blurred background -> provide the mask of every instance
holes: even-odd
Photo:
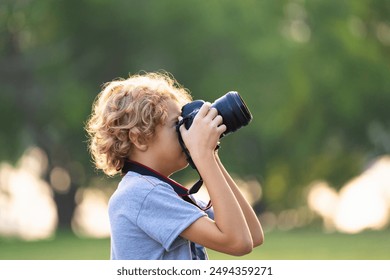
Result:
[[[107,215],[107,201],[121,178],[108,178],[94,168],[87,150],[85,123],[91,111],[91,106],[103,83],[143,71],[167,70],[190,91],[195,99],[203,99],[211,102],[231,90],[239,91],[254,116],[250,125],[222,139],[220,156],[237,180],[258,214],[266,233],[266,243],[249,257],[278,259],[297,258],[390,258],[390,26],[390,2],[386,0],[328,1],[284,0],[279,1],[187,0],[144,1],[124,0],[107,1],[97,0],[0,0],[0,259],[50,259],[109,258],[109,225]],[[191,168],[175,175],[174,179],[189,185],[198,178]],[[215,259],[225,256],[211,253]]]

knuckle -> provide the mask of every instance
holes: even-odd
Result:
[[[216,108],[212,107],[210,109],[211,112],[216,113],[218,114],[218,110]]]

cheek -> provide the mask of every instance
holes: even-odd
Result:
[[[180,150],[180,151],[182,150],[179,142],[177,134],[175,133],[171,138],[170,142],[171,142],[172,147],[175,147],[176,150]]]
[[[183,157],[180,155],[183,155],[185,159],[185,154],[184,154],[180,144],[179,142],[178,135],[175,129],[174,133],[171,134],[169,138],[169,143],[167,143],[171,149],[170,149],[172,153],[174,153],[175,156],[178,156]]]
[[[177,152],[177,154],[182,155],[180,156],[185,157],[185,155],[178,141],[177,142],[176,146],[175,144],[175,149]]]
[[[172,146],[172,147],[175,152],[176,156],[179,156],[181,158],[186,158],[185,153],[184,153],[180,144],[178,140],[179,139],[176,139],[173,145]]]

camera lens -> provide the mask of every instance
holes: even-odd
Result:
[[[231,91],[226,94],[215,101],[212,105],[212,107],[216,108],[223,119],[223,123],[226,125],[227,129],[224,134],[225,135],[235,131],[242,127],[246,125],[252,120],[252,116],[248,108],[245,103],[241,97],[236,91]]]

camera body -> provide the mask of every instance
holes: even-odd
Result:
[[[221,115],[223,119],[223,124],[225,124],[227,128],[225,132],[221,136],[221,138],[226,135],[237,130],[243,126],[246,126],[252,119],[252,115],[249,110],[245,103],[241,97],[238,93],[239,92],[231,91],[214,101],[210,106],[217,109],[219,115]],[[206,101],[200,100],[195,100],[183,106],[181,115],[183,118],[183,122],[178,124],[179,126],[183,123],[188,130],[192,124],[193,120],[201,107]]]

